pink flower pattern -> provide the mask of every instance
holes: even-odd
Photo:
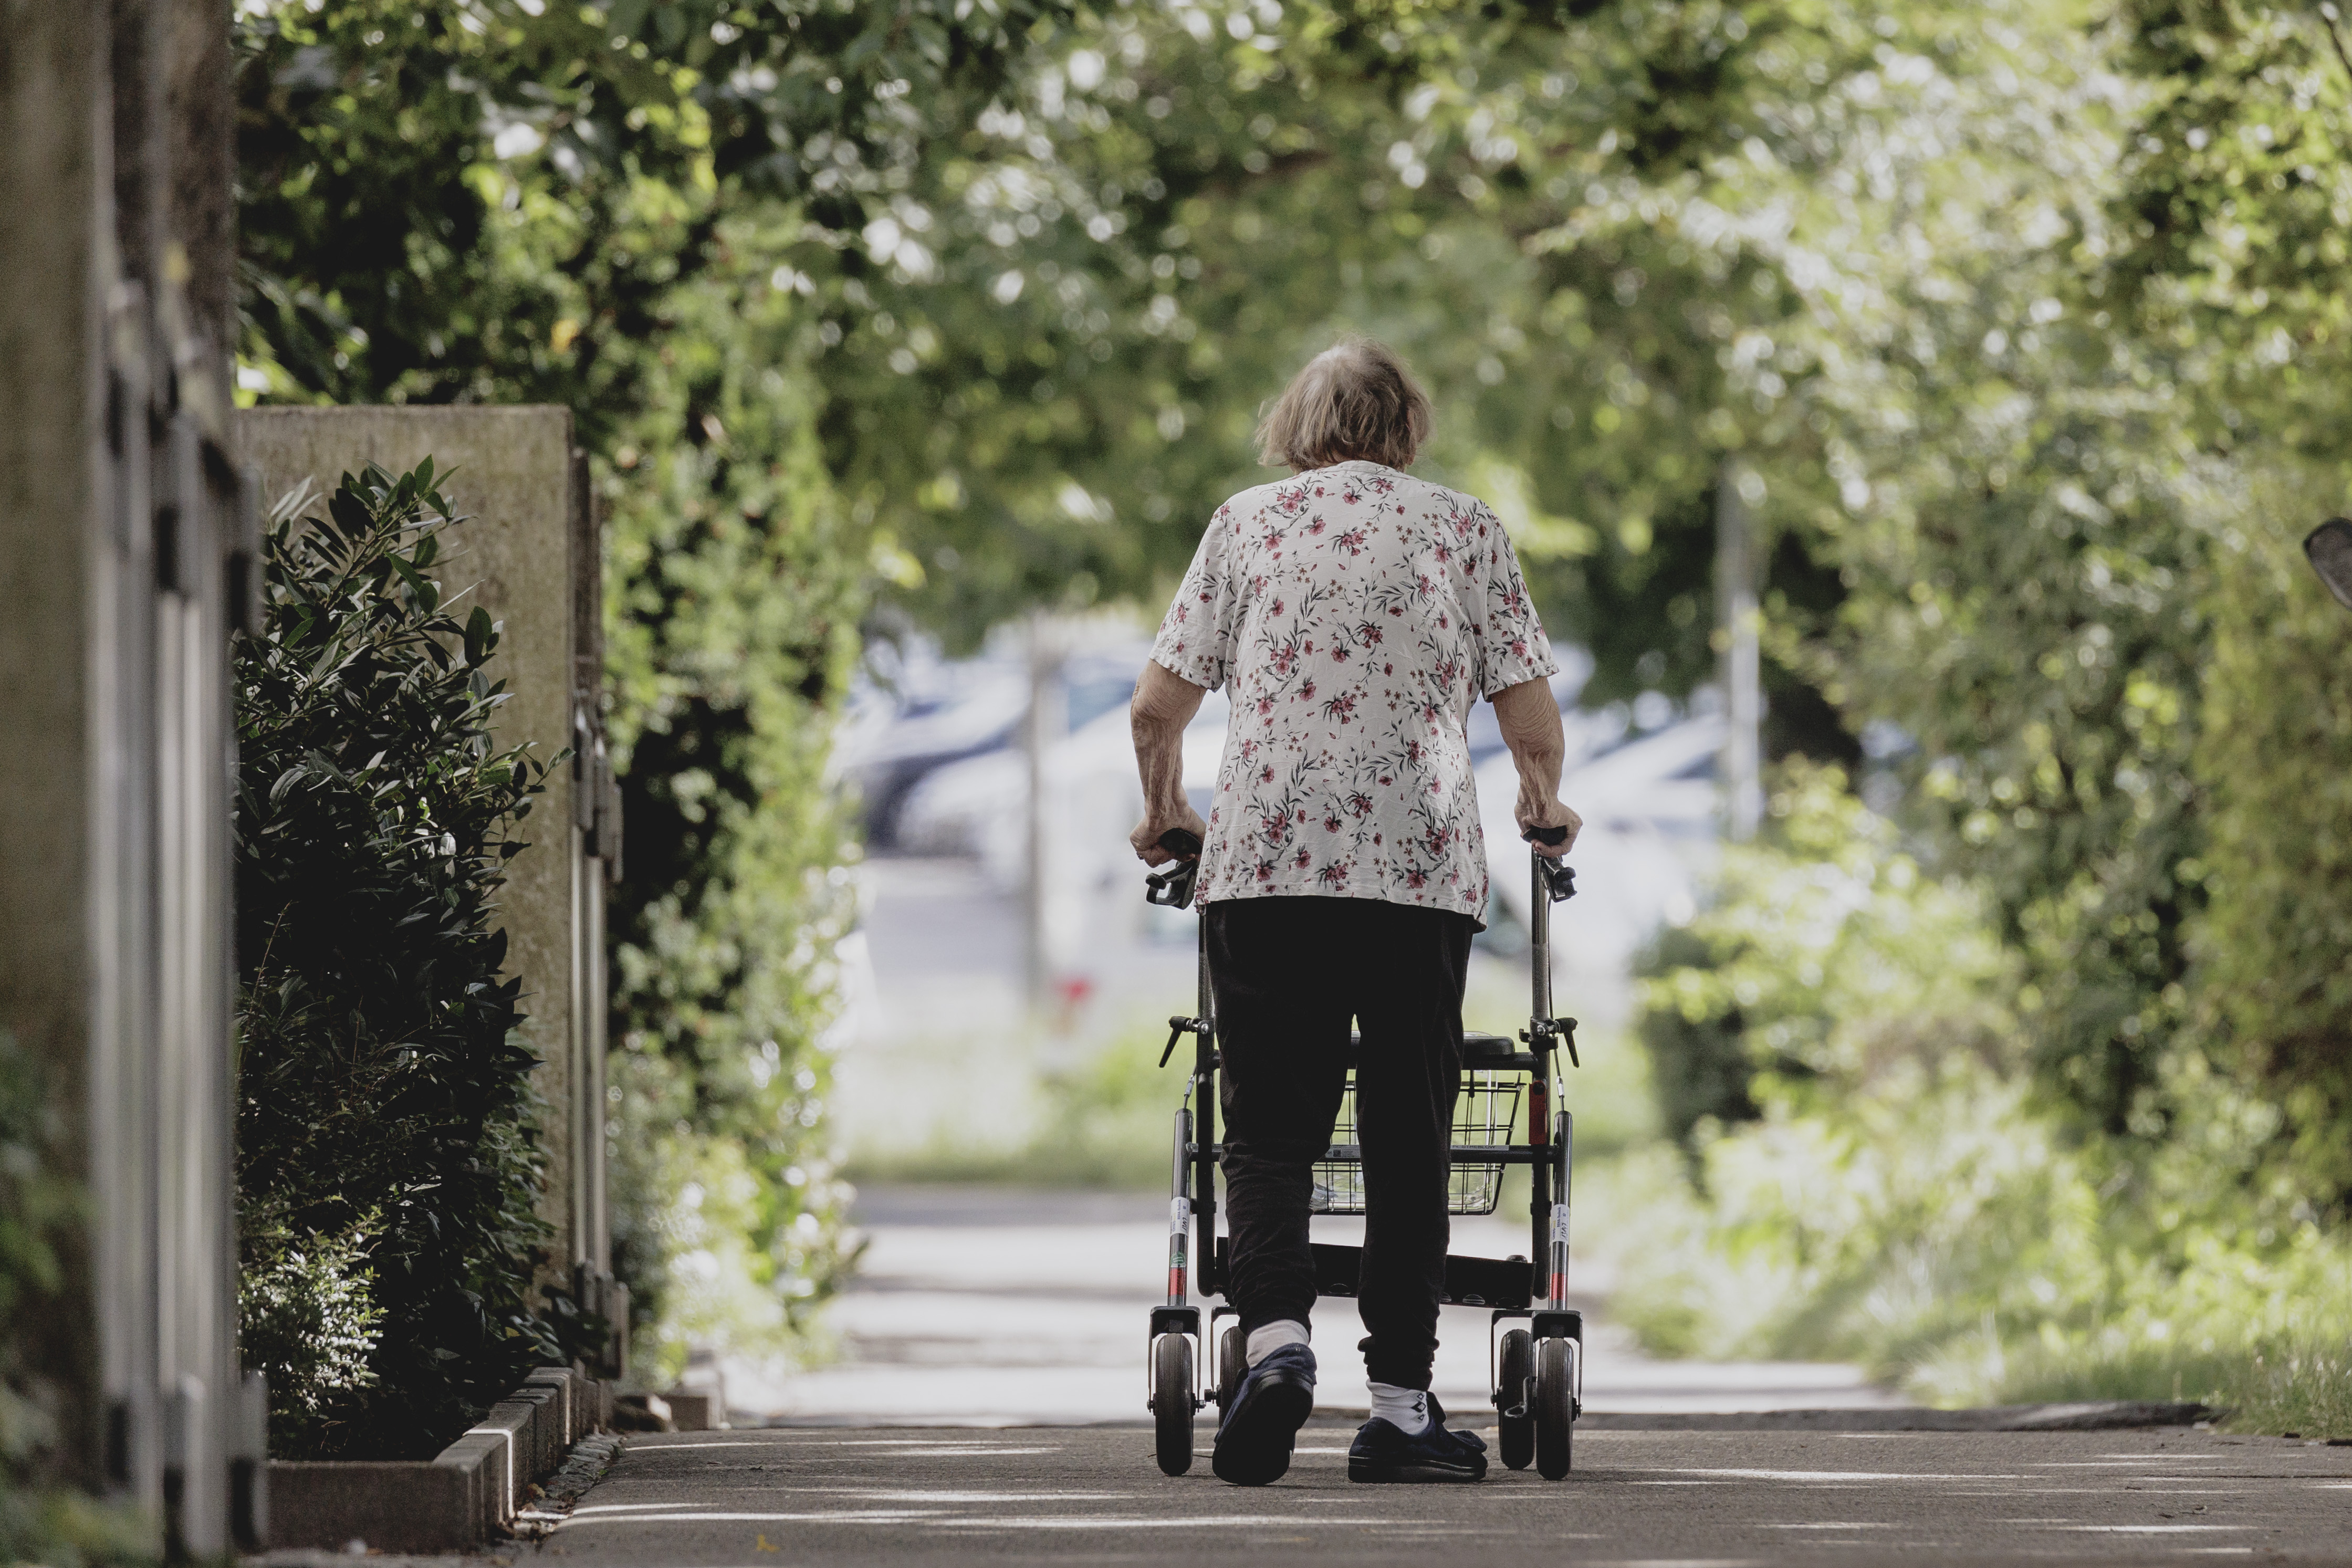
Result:
[[[1351,461],[1240,493],[1218,510],[1159,633],[1151,657],[1172,672],[1211,689],[1229,686],[1232,711],[1202,861],[1200,900],[1272,895],[1335,894],[1454,910],[1484,920],[1488,878],[1465,724],[1476,699],[1558,671],[1509,542],[1495,515],[1476,500],[1370,462]]]

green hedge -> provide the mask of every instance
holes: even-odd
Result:
[[[1999,942],[1991,899],[1966,882],[1932,877],[1891,828],[1847,794],[1838,772],[1793,766],[1782,773],[1764,840],[1727,849],[1717,900],[1688,930],[1698,957],[1644,984],[1645,1007],[1703,1026],[1739,1015],[1760,1118],[1696,1129],[1696,1183],[1655,1152],[1580,1178],[1592,1231],[1623,1270],[1612,1311],[1657,1352],[1714,1356],[1854,1360],[1927,1400],[1957,1404],[2094,1397],[2203,1400],[2261,1429],[2352,1435],[2352,1237],[2313,1196],[2307,1168],[2280,1156],[2281,1108],[2188,1051],[2166,1053],[2156,1087],[2178,1110],[2166,1140],[2098,1132],[2025,1073],[2032,1017],[2013,1005],[2023,960]]]
[[[2295,537],[2338,497],[2281,486],[2262,499],[2261,521],[2230,536],[2216,555],[2212,626],[2197,763],[2207,823],[2208,911],[2193,941],[2192,994],[2215,1058],[2279,1104],[2282,1137],[2313,1195],[2341,1215],[2352,1208],[2352,622],[2303,561]]]
[[[286,1458],[421,1458],[441,1447],[533,1365],[569,1358],[527,1296],[545,1229],[535,1210],[542,1169],[516,980],[500,978],[506,946],[493,904],[549,760],[496,747],[489,728],[503,690],[483,672],[499,635],[481,607],[462,622],[445,607],[436,569],[453,513],[429,460],[397,479],[373,466],[344,479],[321,512],[277,516],[267,537],[264,629],[238,642],[233,678],[240,754],[236,841],[240,1050],[237,1130],[246,1357],[270,1376],[272,1452]]]

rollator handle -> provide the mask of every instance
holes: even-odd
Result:
[[[1147,903],[1182,910],[1191,906],[1199,870],[1199,857],[1202,848],[1202,839],[1185,829],[1172,828],[1160,836],[1157,847],[1177,858],[1177,864],[1166,869],[1147,875]]]
[[[1540,874],[1550,902],[1561,902],[1575,895],[1575,873],[1564,859],[1536,854],[1531,856]],[[1549,827],[1522,827],[1521,837],[1532,845],[1556,847],[1567,841],[1569,830],[1565,825]]]

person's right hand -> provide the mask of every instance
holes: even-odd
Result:
[[[1176,858],[1160,845],[1160,838],[1171,829],[1181,829],[1205,842],[1207,826],[1188,803],[1179,809],[1149,815],[1130,834],[1129,842],[1139,858],[1149,867],[1157,868],[1172,862]]]
[[[1539,855],[1557,859],[1566,857],[1572,848],[1582,826],[1581,818],[1575,811],[1556,798],[1532,801],[1522,799],[1516,807],[1515,817],[1524,836],[1528,829],[1566,827],[1567,835],[1558,846],[1529,840],[1531,847]]]

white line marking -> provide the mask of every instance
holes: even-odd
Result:
[[[2079,1532],[2143,1534],[2163,1534],[2218,1531],[2239,1531],[2259,1528],[2250,1525],[2199,1524],[2069,1524],[2053,1527],[2066,1531]]]
[[[730,1447],[763,1447],[782,1446],[782,1440],[743,1440],[739,1439],[695,1444],[673,1443],[649,1444],[629,1441],[625,1444],[625,1452],[631,1454],[672,1451],[690,1451]]]
[[[1134,1500],[1138,1494],[1127,1492],[1044,1491],[1040,1492],[935,1491],[917,1489],[898,1490],[851,1490],[843,1494],[876,1501],[931,1502],[957,1505],[1023,1502],[1085,1502]]]
[[[941,1528],[1070,1530],[1075,1529],[1154,1529],[1196,1527],[1242,1527],[1246,1528],[1326,1527],[1337,1524],[1360,1525],[1393,1525],[1393,1521],[1370,1517],[1288,1517],[1243,1515],[1156,1518],[1139,1516],[1063,1517],[1039,1516],[989,1519],[977,1517],[943,1519],[935,1522]]]
[[[792,1439],[793,1446],[806,1447],[875,1447],[982,1453],[1037,1453],[1060,1451],[1060,1446],[1024,1447],[1003,1447],[1003,1438],[958,1439],[947,1437],[930,1437],[922,1439]]]
[[[2127,1458],[2118,1457],[2080,1461],[2034,1461],[2035,1468],[2116,1468],[2161,1465],[2171,1466],[2185,1462],[2221,1462],[2234,1457],[2153,1454]]]
[[[1804,1483],[1847,1483],[1889,1481],[1975,1481],[1996,1480],[2022,1481],[2039,1479],[2021,1475],[1990,1474],[1960,1471],[1920,1473],[1889,1472],[1863,1472],[1718,1468],[1649,1468],[1651,1473]]]
[[[1060,1447],[985,1447],[959,1446],[955,1447],[901,1447],[886,1455],[874,1456],[878,1458],[1029,1456],[1060,1453]]]
[[[620,1518],[581,1518],[575,1514],[559,1529],[572,1529],[589,1524],[616,1523],[719,1522],[825,1522],[846,1523],[907,1523],[937,1519],[943,1510],[856,1510],[814,1512],[751,1512],[748,1511],[641,1513]]]

